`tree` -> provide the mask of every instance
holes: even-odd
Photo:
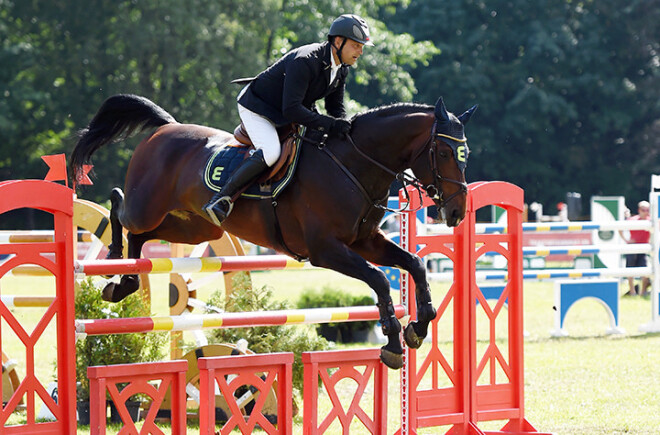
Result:
[[[416,39],[429,39],[442,50],[429,67],[412,71],[421,99],[430,102],[442,94],[449,106],[458,111],[478,101],[480,108],[468,129],[471,151],[468,173],[471,180],[506,180],[524,187],[528,201],[555,203],[564,199],[566,191],[579,191],[585,197],[597,194],[618,194],[641,198],[648,194],[649,174],[660,172],[657,146],[650,131],[660,117],[659,98],[657,5],[652,2],[614,0],[548,3],[519,0],[468,0],[447,6],[444,1],[413,2],[385,20],[394,32],[410,29]]]
[[[410,101],[417,90],[408,70],[426,62],[437,52],[430,43],[417,43],[408,35],[389,32],[384,22],[377,20],[378,12],[406,2],[390,0],[346,1],[322,0],[193,0],[183,5],[177,0],[55,0],[47,2],[32,0],[0,0],[0,60],[4,66],[0,73],[0,144],[0,179],[42,178],[47,170],[39,157],[44,154],[70,152],[75,142],[75,132],[85,126],[106,98],[117,93],[136,93],[151,99],[171,113],[179,122],[193,122],[232,130],[238,121],[235,98],[240,89],[229,82],[235,78],[255,75],[277,59],[286,49],[314,41],[323,41],[332,20],[341,13],[357,13],[367,17],[373,28],[377,46],[367,50],[348,85],[349,93],[359,101],[350,104],[353,113],[363,107],[398,101]],[[112,187],[123,184],[123,177],[137,138],[100,150],[95,156],[95,185],[78,192],[86,198],[104,203]]]

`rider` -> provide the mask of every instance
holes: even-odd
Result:
[[[365,20],[356,15],[346,14],[335,19],[328,31],[328,42],[305,45],[290,51],[274,64],[254,78],[240,93],[237,100],[239,116],[256,149],[235,171],[224,185],[203,208],[216,225],[220,225],[233,209],[233,197],[244,187],[256,180],[266,169],[274,164],[280,156],[281,148],[276,127],[296,123],[332,136],[347,135],[352,125],[345,119],[344,99],[345,81],[349,68],[362,54],[364,45],[371,45],[369,29]],[[315,101],[325,98],[325,107],[329,116],[319,114],[315,108]]]

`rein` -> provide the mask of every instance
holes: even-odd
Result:
[[[327,134],[319,141],[315,141],[305,137],[296,136],[297,138],[315,145],[320,150],[326,153],[337,165],[353,183],[358,189],[364,198],[374,207],[383,210],[399,214],[407,210],[411,202],[406,188],[405,191],[407,205],[400,209],[393,209],[381,204],[387,202],[388,192],[385,197],[379,200],[372,199],[366,189],[355,176],[339,159],[330,149],[326,147]],[[362,151],[355,143],[350,135],[345,136],[357,152],[365,159],[401,182],[403,186],[411,185],[417,189],[420,200],[420,205],[422,202],[422,197],[420,189],[424,188],[417,178],[412,177],[402,172],[396,173],[379,162],[375,160]],[[421,205],[415,211],[421,209]]]
[[[368,202],[378,209],[399,214],[408,210],[411,203],[406,186],[411,186],[416,189],[420,200],[420,205],[413,212],[419,211],[423,204],[421,190],[425,191],[430,198],[438,200],[441,207],[459,194],[467,192],[467,183],[443,177],[438,171],[436,165],[435,145],[438,137],[445,137],[460,142],[466,142],[466,139],[459,139],[436,132],[437,122],[434,122],[431,134],[418,153],[414,155],[411,161],[416,161],[428,146],[429,152],[429,163],[435,180],[439,182],[446,181],[459,185],[460,189],[444,199],[442,193],[433,183],[424,186],[419,179],[404,172],[397,173],[371,157],[360,149],[348,133],[346,137],[355,150],[366,160],[393,177],[403,185],[406,198],[406,205],[399,209],[393,209],[381,204],[387,199],[387,193],[385,199],[373,200],[365,188],[354,175],[344,165],[325,145],[327,134],[318,142],[302,137],[302,140],[315,144],[321,150],[328,154],[332,159],[357,187]]]
[[[406,186],[409,185],[414,187],[417,191],[420,201],[420,206],[416,209],[411,211],[417,212],[421,208],[422,200],[421,189],[427,190],[418,179],[403,172],[396,173],[371,157],[362,151],[353,140],[351,136],[347,133],[346,137],[356,151],[365,159],[390,175],[394,176],[403,185],[406,198],[406,205],[400,209],[393,209],[378,203],[374,203],[373,206],[382,210],[399,214],[407,210],[411,203]],[[361,189],[366,193],[366,191],[362,186],[358,184]],[[331,152],[324,147],[327,154]],[[356,179],[355,183],[359,183]],[[333,159],[337,160],[334,156]],[[372,200],[367,197],[370,201]]]

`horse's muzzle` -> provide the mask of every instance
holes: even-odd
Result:
[[[459,225],[465,217],[466,209],[466,193],[460,192],[459,190],[458,194],[451,196],[450,200],[444,200],[440,199],[434,201],[442,218],[448,227],[454,227]]]
[[[443,210],[445,217],[445,221],[447,226],[451,227],[455,227],[459,225],[462,221],[465,215],[465,207],[461,207],[463,208],[452,206],[451,204],[447,204]]]

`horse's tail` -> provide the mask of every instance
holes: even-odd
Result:
[[[130,136],[147,129],[156,128],[169,123],[176,123],[175,119],[163,109],[148,99],[137,95],[122,94],[109,97],[103,104],[87,127],[79,131],[79,139],[70,157],[70,166],[75,181],[79,181],[83,175],[83,165],[90,163],[92,154],[98,149],[107,144]]]

